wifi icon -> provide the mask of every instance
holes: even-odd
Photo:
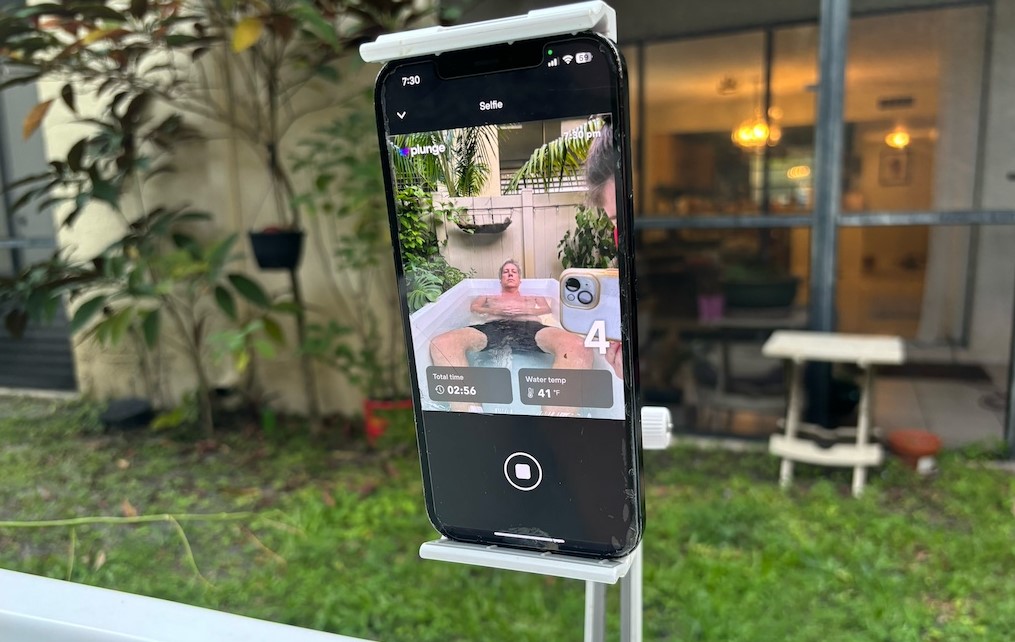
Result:
[[[562,58],[565,63],[566,64],[570,64],[570,63],[574,58],[574,56],[570,55],[566,55],[562,56]]]

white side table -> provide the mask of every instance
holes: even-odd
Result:
[[[764,356],[785,359],[790,370],[790,388],[784,435],[771,435],[769,449],[772,454],[782,458],[780,470],[780,483],[784,488],[791,483],[794,462],[831,466],[852,467],[854,471],[852,487],[853,495],[858,496],[862,493],[866,478],[866,467],[879,465],[883,460],[883,451],[879,445],[867,443],[871,428],[872,398],[875,366],[904,363],[905,351],[902,338],[890,336],[858,335],[796,331],[778,331],[773,333],[762,349]],[[859,416],[855,444],[837,444],[824,449],[812,441],[797,438],[803,397],[802,372],[807,361],[857,364],[863,371]]]

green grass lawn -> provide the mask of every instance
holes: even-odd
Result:
[[[0,567],[159,597],[292,624],[385,641],[514,640],[562,641],[582,639],[584,586],[579,582],[419,560],[418,545],[436,536],[427,522],[409,421],[403,415],[384,448],[372,453],[353,445],[325,448],[297,438],[268,440],[257,434],[227,433],[214,442],[181,441],[156,433],[102,435],[89,404],[0,400],[0,520],[36,520],[136,514],[254,512],[240,521],[182,522],[202,578],[195,573],[175,525],[168,523],[36,528],[0,527]],[[799,466],[796,486],[784,494],[776,485],[778,462],[764,454],[676,449],[646,455],[648,529],[645,541],[644,627],[646,640],[770,641],[914,641],[1011,640],[1015,634],[1015,478],[982,465],[989,452],[944,455],[936,479],[919,479],[893,462],[873,474],[863,499],[849,497],[849,472]],[[613,589],[610,625],[615,636],[619,618]]]

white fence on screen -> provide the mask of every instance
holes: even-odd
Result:
[[[585,203],[585,193],[536,193],[531,190],[523,190],[518,194],[488,197],[469,197],[449,198],[443,195],[435,195],[435,203],[447,202],[466,209],[466,216],[477,225],[497,223],[510,216],[511,223],[502,233],[466,233],[451,223],[438,233],[449,242],[442,253],[450,264],[467,272],[473,269],[475,278],[498,278],[498,270],[506,260],[513,259],[521,265],[523,278],[558,278],[563,269],[558,256],[558,246],[566,231],[574,230],[577,207]]]

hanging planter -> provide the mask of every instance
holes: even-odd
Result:
[[[259,232],[250,232],[249,235],[252,249],[258,266],[262,269],[284,269],[291,270],[296,268],[300,263],[303,245],[304,232],[300,230],[286,230],[279,228],[266,228]]]
[[[455,220],[456,225],[464,232],[471,234],[496,234],[504,232],[510,225],[512,220],[510,210],[506,213],[498,213],[490,210],[479,216],[481,220],[477,220],[477,216],[476,212],[470,212],[467,218],[460,217]]]

